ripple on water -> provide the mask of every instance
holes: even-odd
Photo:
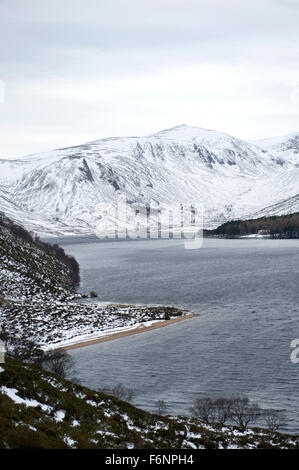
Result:
[[[187,413],[195,396],[247,395],[265,407],[287,409],[289,419],[288,432],[299,432],[298,400],[299,382],[299,366],[290,362],[290,342],[299,335],[298,303],[299,240],[206,240],[202,250],[184,250],[180,240],[92,243],[87,239],[75,242],[61,239],[60,243],[81,262],[81,290],[88,292],[95,290],[100,293],[100,300],[117,302],[178,305],[200,312],[201,316],[166,328],[72,351],[76,364],[76,374],[85,384],[95,388],[120,382],[137,390],[135,404],[151,411],[157,398],[168,402],[170,413]]]

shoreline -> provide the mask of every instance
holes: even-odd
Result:
[[[82,340],[63,346],[54,347],[51,351],[55,351],[68,350],[89,346],[95,344],[113,340],[145,332],[164,327],[198,316],[198,314],[192,313],[184,315],[168,320],[162,320],[148,326],[142,325],[137,326],[139,327],[129,329],[124,331],[119,331],[114,333],[108,332],[107,336],[99,336],[98,338]]]

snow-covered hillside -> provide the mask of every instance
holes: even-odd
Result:
[[[254,141],[255,144],[279,158],[285,159],[299,166],[299,133],[288,134],[288,135],[270,138]]]
[[[55,449],[224,449],[258,449],[262,448],[285,449],[299,449],[299,437],[270,431],[262,428],[244,429],[227,424],[213,423],[208,424],[191,417],[175,417],[152,414],[114,397],[65,380],[29,364],[23,364],[18,361],[9,359],[0,368],[0,449],[36,449],[40,448]]]
[[[93,234],[97,223],[96,206],[102,202],[116,202],[116,194],[125,194],[129,202],[146,203],[153,201],[165,204],[190,202],[203,204],[205,228],[213,228],[228,220],[265,214],[288,213],[299,209],[298,192],[299,160],[296,164],[294,147],[288,150],[279,151],[244,141],[219,132],[183,125],[143,137],[109,138],[87,143],[80,146],[61,149],[14,160],[0,159],[0,207],[7,215],[31,230],[42,235]]]
[[[298,177],[299,159],[299,133],[294,133],[283,136],[275,137],[254,141],[254,143],[278,160],[286,161],[288,164],[288,171],[284,174],[282,176],[280,181],[278,181],[274,177],[272,181],[277,188],[280,194],[279,199],[265,207],[256,213],[256,216],[281,215],[297,212],[299,207],[299,181]]]
[[[83,303],[78,300],[82,295],[74,291],[73,286],[74,276],[69,268],[72,258],[66,255],[62,258],[61,251],[55,251],[48,245],[29,239],[30,235],[24,230],[22,237],[18,232],[17,227],[12,227],[8,219],[0,220],[0,332],[4,324],[7,333],[16,340],[24,338],[31,341],[36,345],[46,348],[53,348],[104,337],[116,333],[139,329],[143,331],[154,323],[186,316],[189,313],[172,307],[156,306],[102,305],[98,303]]]

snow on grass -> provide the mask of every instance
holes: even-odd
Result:
[[[138,322],[128,326],[124,326],[106,329],[101,330],[94,333],[89,333],[73,337],[74,338],[64,340],[58,343],[50,344],[44,347],[43,349],[48,351],[59,348],[79,344],[85,342],[99,339],[103,339],[116,334],[125,332],[132,331],[138,328],[145,328],[166,320],[160,319],[156,320],[147,321],[142,323]],[[114,324],[115,318],[110,318],[110,320],[108,316],[107,320],[109,321],[109,327]],[[71,334],[69,330],[67,333]],[[132,320],[129,321],[132,322]]]
[[[71,290],[69,282],[69,273],[68,268],[54,257],[44,252],[40,248],[14,236],[5,226],[0,225],[0,304],[1,320],[5,325],[10,335],[18,339],[26,337],[45,350],[49,350],[90,340],[96,339],[139,328],[151,327],[154,323],[184,315],[186,312],[171,307],[159,306],[151,306],[114,305],[106,303],[87,303],[80,300],[82,296]]]
[[[170,318],[176,318],[187,313],[171,307],[157,306],[152,307],[148,306],[104,305],[64,302],[51,298],[46,299],[40,298],[21,301],[16,300],[12,303],[2,307],[2,316],[8,329],[17,337],[25,335],[45,350],[50,350],[91,340],[107,337],[114,334],[141,328],[146,328]]]
[[[187,448],[197,449],[198,447],[192,442],[185,439],[182,444],[182,448],[185,449],[185,448],[189,449]]]
[[[14,403],[24,405],[27,407],[37,407],[39,406],[44,411],[50,412],[52,409],[51,407],[45,404],[43,404],[33,399],[24,398],[26,399],[24,399],[19,396],[18,395],[18,390],[14,388],[9,388],[5,386],[0,387],[1,394],[2,393],[10,398]]]
[[[65,436],[64,439],[65,442],[68,446],[73,447],[75,446],[76,442],[76,441],[72,439],[68,436]]]
[[[59,410],[55,412],[54,419],[57,422],[62,422],[64,420],[66,413],[64,410]]]

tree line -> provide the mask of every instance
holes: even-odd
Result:
[[[270,431],[277,431],[282,427],[286,427],[286,415],[284,410],[278,409],[263,409],[256,403],[251,403],[248,397],[222,398],[213,399],[209,398],[196,398],[194,401],[193,406],[190,410],[193,415],[198,418],[206,424],[219,423],[222,425],[227,424],[233,424],[238,426],[243,432],[249,427],[261,422],[266,425]]]
[[[299,212],[291,214],[279,216],[263,217],[255,219],[251,219],[243,221],[239,220],[230,221],[223,224],[213,230],[205,230],[204,233],[205,237],[214,236],[228,238],[232,238],[241,236],[257,234],[261,233],[261,234],[269,236],[271,238],[299,238]]]

